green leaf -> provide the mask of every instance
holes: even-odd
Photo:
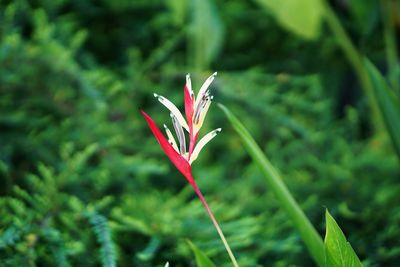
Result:
[[[207,257],[205,253],[198,249],[191,241],[187,240],[187,241],[193,252],[195,256],[197,266],[200,267],[215,267],[216,265]]]
[[[325,247],[326,263],[326,267],[361,267],[363,266],[350,244],[347,240],[340,228],[332,216],[326,210],[326,226]]]
[[[184,0],[168,0],[164,2],[171,11],[173,20],[176,25],[184,25],[185,23],[185,18],[187,13],[188,5],[188,1]]]
[[[306,39],[315,39],[319,36],[320,30],[320,26],[322,21],[324,10],[323,3],[319,0],[301,0],[303,1],[295,0],[257,0],[261,5],[268,9],[281,25],[281,26],[294,33]]]
[[[207,68],[217,56],[222,47],[223,41],[224,29],[222,21],[220,17],[214,0],[191,0],[191,21],[189,30],[188,41],[192,61],[191,64],[198,70],[203,70]]]
[[[265,180],[269,188],[275,195],[281,206],[286,212],[299,232],[311,255],[319,266],[325,266],[324,246],[321,238],[318,233],[310,222],[293,197],[284,183],[278,171],[273,166],[263,153],[263,152],[247,130],[241,123],[225,106],[218,104],[219,107],[223,110],[233,127],[240,137],[247,151],[261,170],[265,178]]]
[[[385,125],[388,133],[390,137],[394,148],[400,160],[400,100],[394,93],[387,83],[384,78],[375,66],[367,59],[365,59],[365,64],[372,82],[373,88],[374,96],[377,102]]]

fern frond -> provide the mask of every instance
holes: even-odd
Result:
[[[47,242],[47,246],[51,252],[51,253],[54,258],[54,262],[56,262],[58,267],[70,267],[71,265],[68,260],[67,255],[68,253],[65,247],[65,241],[62,236],[58,229],[52,228],[47,228],[42,230],[42,235]]]
[[[14,225],[8,228],[1,234],[0,239],[0,249],[5,249],[3,248],[14,246],[21,238],[26,232],[28,228],[29,227],[23,227],[21,228]]]
[[[116,267],[116,257],[115,246],[111,237],[111,232],[109,228],[107,218],[101,215],[96,213],[91,213],[93,214],[89,214],[89,221],[93,228],[98,241],[101,247],[100,254],[101,252],[102,267]]]
[[[23,200],[28,203],[30,203],[32,202],[32,198],[30,194],[24,189],[16,185],[16,186],[13,187],[13,191],[16,197],[17,197],[22,200]]]
[[[27,205],[22,201],[18,199],[13,197],[9,197],[6,202],[8,207],[12,213],[18,216],[22,216],[26,215]]]

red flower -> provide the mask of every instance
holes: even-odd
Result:
[[[191,167],[187,160],[179,154],[167,140],[161,132],[155,123],[149,115],[147,115],[144,111],[140,111],[145,118],[147,122],[149,127],[153,133],[157,140],[160,145],[171,161],[175,166],[186,178],[193,186],[194,182],[192,175]]]
[[[200,89],[196,99],[192,90],[190,75],[186,75],[186,84],[184,87],[184,95],[185,113],[187,122],[177,107],[170,101],[166,98],[157,94],[153,94],[171,113],[172,122],[178,140],[178,144],[169,128],[164,124],[167,138],[164,136],[151,117],[143,111],[141,111],[155,137],[162,148],[176,168],[183,174],[192,186],[196,187],[192,174],[191,165],[197,158],[202,148],[214,137],[221,131],[221,128],[216,129],[207,134],[196,144],[200,128],[202,127],[206,114],[213,98],[210,94],[209,86],[214,79],[217,73],[213,73],[204,83]],[[184,129],[189,133],[189,146],[187,149]]]
[[[184,88],[184,97],[185,113],[187,122],[177,107],[170,101],[164,97],[157,94],[153,94],[171,113],[171,118],[176,135],[178,139],[178,143],[176,143],[174,136],[165,124],[164,125],[168,140],[162,133],[151,117],[143,111],[141,111],[151,130],[161,147],[178,170],[183,174],[194,189],[200,200],[202,202],[216,229],[221,238],[234,266],[238,267],[236,260],[212,212],[202,194],[200,190],[197,186],[193,177],[192,172],[191,165],[198,156],[202,148],[221,131],[221,128],[216,129],[207,134],[197,143],[198,134],[202,126],[207,112],[213,98],[210,94],[209,86],[214,79],[217,73],[213,73],[202,85],[196,98],[192,90],[190,76],[186,75],[186,84]],[[189,133],[189,146],[187,149],[184,129]]]

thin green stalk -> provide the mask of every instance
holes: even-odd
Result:
[[[371,81],[368,74],[363,62],[363,58],[354,45],[334,12],[328,3],[324,0],[323,0],[325,7],[325,18],[328,25],[331,30],[335,36],[341,48],[355,71],[362,88],[368,100],[371,109],[372,115],[372,120],[374,123],[376,132],[380,132],[383,127],[382,121],[379,115],[379,112],[377,104],[375,100]]]
[[[299,232],[311,255],[316,263],[321,267],[325,267],[325,256],[324,245],[322,239],[318,233],[295,200],[286,186],[277,170],[276,170],[265,156],[260,148],[245,127],[241,123],[225,106],[218,104],[218,105],[224,112],[235,130],[241,138],[245,147],[250,155],[260,168],[270,189],[278,200],[281,206],[286,212]]]
[[[382,14],[383,25],[384,33],[385,46],[386,58],[389,74],[389,79],[392,87],[397,92],[395,93],[400,94],[400,68],[398,58],[396,38],[395,25],[394,18],[395,2],[391,0],[381,0]]]
[[[214,216],[205,199],[198,187],[196,187],[194,188],[196,193],[200,199],[202,203],[206,209],[208,214],[212,221],[227,251],[232,262],[234,267],[239,267],[239,266],[231,249],[219,225]]]

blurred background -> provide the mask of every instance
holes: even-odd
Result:
[[[399,72],[396,42],[400,31],[400,3],[392,0],[330,0],[331,18],[323,19],[323,3],[318,0],[297,1],[255,0],[251,1],[229,0],[108,0],[90,1],[68,0],[0,1],[0,266],[115,266],[163,266],[167,260],[171,266],[195,266],[194,257],[186,240],[191,240],[219,266],[230,266],[229,259],[204,209],[185,179],[171,164],[158,145],[138,111],[144,108],[159,125],[170,122],[168,111],[154,99],[153,92],[164,95],[183,109],[183,89],[186,74],[191,73],[195,93],[211,72],[218,71],[218,75],[211,88],[215,101],[225,104],[240,119],[281,174],[292,193],[321,235],[325,235],[324,214],[326,207],[336,219],[365,266],[400,266],[400,165],[392,144],[369,103],[368,93],[346,40],[350,41],[359,53],[367,56],[396,88]],[[241,266],[315,266],[298,234],[264,181],[261,173],[244,149],[239,138],[219,108],[212,105],[201,134],[222,126],[223,132],[207,146],[194,164],[194,176],[220,223]]]

